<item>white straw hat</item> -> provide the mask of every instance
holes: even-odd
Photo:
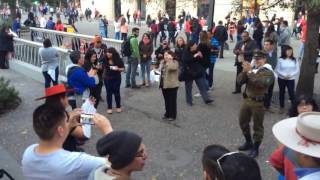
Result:
[[[283,144],[293,150],[309,156],[320,158],[320,112],[308,112],[306,113],[301,113],[298,117],[285,119],[279,122],[274,125],[272,130],[275,137]]]

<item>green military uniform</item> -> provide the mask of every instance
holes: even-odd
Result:
[[[267,91],[269,86],[274,82],[274,77],[273,72],[265,67],[260,67],[262,68],[252,70],[254,72],[241,72],[237,78],[237,82],[242,85],[246,83],[246,88],[243,96],[244,96],[240,109],[239,121],[241,129],[245,137],[251,136],[249,124],[252,116],[253,119],[253,138],[254,142],[258,142],[261,143],[264,133],[263,121],[264,119],[264,96]]]

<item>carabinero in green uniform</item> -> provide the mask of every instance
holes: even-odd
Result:
[[[259,147],[262,141],[264,133],[264,128],[263,124],[264,116],[264,97],[267,91],[269,86],[274,82],[274,74],[271,68],[267,67],[271,65],[266,64],[266,60],[267,54],[263,51],[258,51],[254,53],[255,67],[254,69],[249,62],[244,62],[242,66],[243,66],[243,71],[238,75],[237,79],[237,83],[242,84],[240,85],[246,84],[245,92],[243,94],[243,98],[240,109],[239,120],[240,127],[245,138],[245,143],[238,148],[239,150],[243,151],[250,150],[248,155],[254,158],[258,155],[259,151]],[[253,140],[252,142],[250,123],[252,117],[253,121]]]

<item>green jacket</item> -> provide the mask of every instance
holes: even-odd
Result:
[[[263,67],[264,68],[260,68],[256,73],[250,72],[252,73],[248,73],[242,72],[238,75],[237,79],[237,83],[238,83],[241,85],[246,84],[245,94],[249,97],[252,98],[263,97],[267,91],[270,85],[274,83],[274,75],[272,71],[268,69]]]
[[[130,45],[132,52],[131,56],[132,58],[136,58],[138,59],[140,58],[139,47],[139,43],[137,37],[136,37],[133,35],[131,35],[130,38]]]

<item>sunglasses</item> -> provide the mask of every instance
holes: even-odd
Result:
[[[224,158],[228,156],[232,156],[231,155],[239,153],[240,152],[228,152],[230,153],[226,153],[222,155],[222,156],[218,158],[216,162],[217,162],[218,167],[221,172],[224,178],[224,173],[221,165]]]
[[[260,57],[254,57],[255,60],[261,60],[266,58]]]

